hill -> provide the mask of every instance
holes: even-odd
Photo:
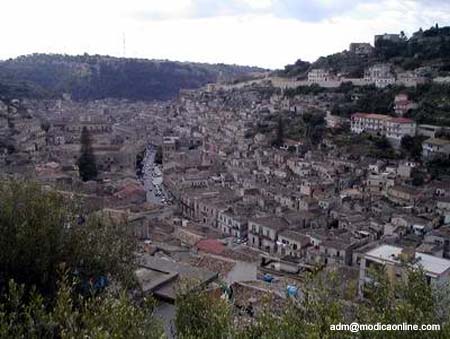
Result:
[[[347,50],[327,56],[320,57],[312,64],[303,61],[299,59],[295,64],[286,66],[284,70],[278,71],[276,74],[280,76],[304,78],[311,69],[323,68],[331,70],[338,74],[344,74],[349,77],[362,77],[366,68],[376,63],[385,62],[392,63],[396,68],[404,70],[412,70],[421,67],[432,66],[437,75],[448,75],[450,71],[450,27],[440,27],[436,25],[427,30],[420,29],[409,38],[402,32],[399,34],[397,39],[378,39],[371,53],[367,54],[361,53],[357,53]]]
[[[258,68],[232,65],[175,62],[164,60],[156,60],[121,58],[96,55],[87,55],[73,56],[53,54],[34,54],[0,62],[0,97],[6,98],[17,97],[58,97],[65,93],[69,93],[75,100],[99,99],[109,97],[137,100],[163,100],[171,98],[177,95],[179,90],[197,88],[211,82],[232,80],[250,73],[264,71]]]

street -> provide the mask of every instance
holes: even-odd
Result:
[[[170,199],[162,184],[163,182],[162,172],[160,166],[155,163],[156,147],[150,144],[147,148],[143,162],[143,166],[142,171],[143,174],[141,179],[143,183],[147,193],[147,201],[158,204],[163,204],[165,205],[170,203]]]

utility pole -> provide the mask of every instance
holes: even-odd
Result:
[[[126,37],[124,32],[123,35],[123,57],[126,57]]]

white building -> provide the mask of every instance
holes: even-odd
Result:
[[[358,134],[365,132],[371,133],[380,133],[380,135],[384,135],[386,126],[386,120],[390,118],[390,117],[386,115],[363,113],[356,113],[351,116],[351,132]]]
[[[414,136],[416,135],[416,123],[411,119],[400,117],[392,117],[386,121],[386,138],[393,139],[397,141],[401,141],[401,140],[405,135]]]
[[[422,143],[422,147],[423,149],[422,153],[423,157],[427,159],[438,158],[450,158],[450,140],[441,139],[437,138],[429,138]]]
[[[397,76],[397,84],[406,86],[407,87],[415,87],[420,84],[423,84],[427,82],[427,78],[419,73],[418,73],[414,71],[404,71],[406,72],[398,73]]]
[[[220,211],[218,215],[218,226],[220,230],[223,234],[227,236],[231,236],[238,239],[244,239],[247,237],[248,225],[248,219],[251,214],[251,208],[247,208],[247,211],[244,211],[244,208],[229,208],[224,211]]]
[[[312,69],[308,74],[308,81],[312,83],[320,84],[325,83],[330,81],[334,81],[336,80],[334,75],[328,70],[324,69]]]
[[[385,87],[389,85],[395,84],[396,78],[393,72],[392,73],[392,68],[390,64],[377,64],[368,68],[365,72],[364,78],[368,84],[369,83],[375,84],[376,87],[381,88]]]
[[[354,113],[351,118],[351,131],[354,133],[359,134],[364,132],[377,134],[385,136],[396,141],[400,141],[405,135],[416,136],[416,123],[411,119],[400,117],[393,117],[386,115],[362,113]]]
[[[403,93],[396,95],[394,101],[394,110],[396,114],[402,116],[406,114],[409,111],[418,107],[418,105],[410,100],[408,95]]]
[[[425,273],[428,283],[437,286],[442,286],[450,280],[450,260],[445,259],[422,253],[406,250],[399,247],[388,245],[382,245],[364,254],[360,262],[359,292],[362,296],[364,284],[371,282],[370,269],[374,269],[384,267],[390,281],[394,282],[398,279],[407,277],[404,262],[408,262],[413,267],[421,267]]]

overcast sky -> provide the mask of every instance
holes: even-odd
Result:
[[[441,26],[450,25],[450,0],[222,0],[28,0],[5,0],[0,3],[0,60],[34,52],[78,54],[103,54],[141,58],[207,62],[214,63],[218,62],[260,66],[270,68],[279,68],[298,59],[313,61],[318,57],[347,49],[350,42],[373,42],[373,34],[389,32],[397,33],[403,30],[409,35],[420,27],[428,28],[438,22]],[[123,49],[123,36],[126,42]]]

